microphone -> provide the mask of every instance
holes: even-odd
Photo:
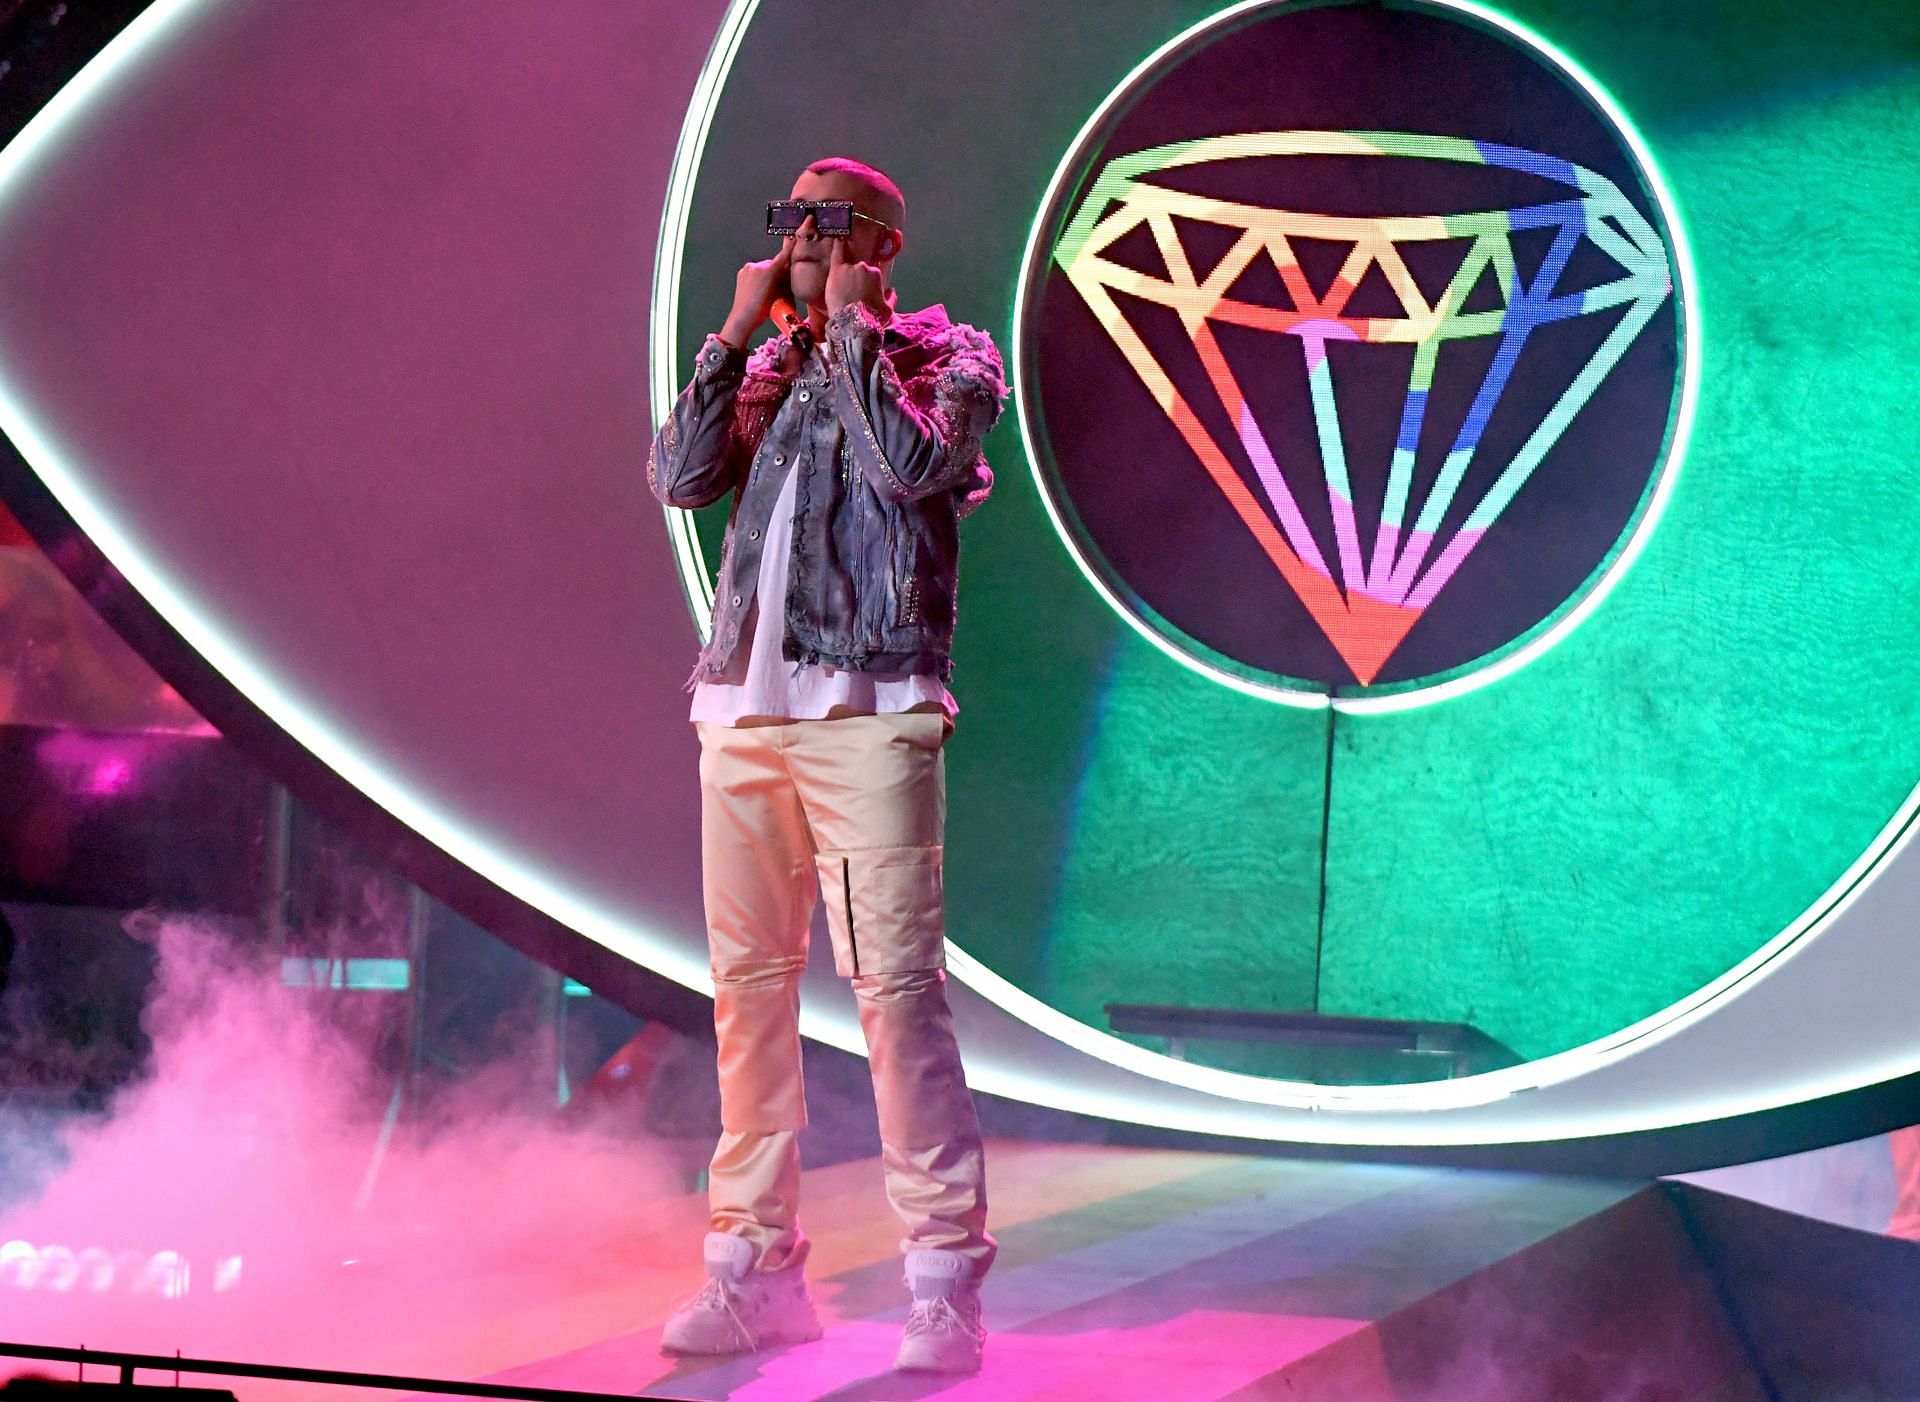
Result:
[[[786,335],[790,345],[803,356],[810,355],[814,345],[814,339],[808,322],[799,313],[791,301],[782,297],[776,297],[772,302],[770,317],[776,327]]]

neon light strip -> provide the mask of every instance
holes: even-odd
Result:
[[[681,388],[677,364],[679,286],[694,183],[702,160],[711,123],[735,57],[760,0],[731,0],[698,78],[675,151],[655,254],[650,325],[651,357],[650,409],[656,433],[668,416]],[[702,644],[709,641],[714,583],[708,578],[692,512],[662,508],[684,591]]]
[[[1343,580],[1360,582],[1363,578],[1357,523],[1333,389],[1331,368],[1326,347],[1334,328],[1324,325],[1322,334],[1303,335],[1307,358],[1309,387]]]
[[[1425,416],[1425,410],[1441,342],[1436,338],[1419,344],[1409,376],[1409,386],[1397,435],[1380,525],[1366,587],[1375,597],[1390,597],[1392,567],[1400,547],[1400,539]],[[1444,311],[1455,304],[1451,286],[1440,305]],[[1461,273],[1456,273],[1455,286],[1459,283]]]
[[[344,958],[288,956],[281,960],[281,981],[284,987],[364,991],[406,991],[411,985],[411,963],[404,958]]]

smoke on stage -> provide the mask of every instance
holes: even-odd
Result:
[[[38,1188],[0,1211],[0,1335],[13,1341],[397,1371],[431,1360],[379,1352],[400,1335],[415,1349],[461,1326],[477,1296],[498,1303],[566,1258],[593,1257],[608,1273],[631,1269],[644,1248],[651,1208],[671,1209],[682,1189],[632,1126],[526,1108],[526,1066],[538,1063],[538,1046],[527,1034],[509,1040],[484,1070],[438,1086],[428,1105],[398,1103],[393,1073],[379,1067],[367,1001],[290,987],[253,952],[190,920],[160,920],[146,932],[158,944],[158,972],[143,1021],[153,1045],[144,1073],[114,1096],[103,1114],[70,1120],[53,1135],[19,1114],[0,1115],[0,1178]],[[26,1368],[0,1359],[0,1377]]]

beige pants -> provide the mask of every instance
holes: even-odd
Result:
[[[851,979],[868,1048],[882,1142],[882,1166],[889,1199],[908,1230],[902,1249],[941,1248],[963,1253],[984,1275],[996,1248],[985,1228],[984,1158],[974,1106],[965,1083],[945,993],[942,873],[946,718],[936,711],[730,727],[697,723],[701,747],[703,881],[713,975],[723,1131],[710,1170],[711,1229],[741,1235],[754,1243],[760,1268],[775,1269],[805,1261],[807,1242],[797,1223],[798,1131],[805,1124],[797,996],[816,891],[824,896],[836,970]]]

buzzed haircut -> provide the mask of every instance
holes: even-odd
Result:
[[[889,176],[869,164],[845,156],[831,156],[814,161],[805,168],[807,173],[818,174],[836,173],[851,176],[865,185],[888,206],[886,222],[895,228],[904,230],[906,215],[906,202],[903,192]]]

